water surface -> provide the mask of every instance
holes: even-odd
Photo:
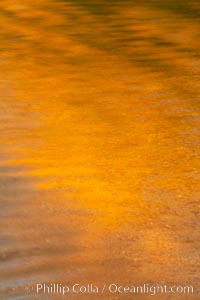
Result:
[[[159,295],[157,299],[199,299],[199,188],[199,128],[200,12],[199,1],[192,0],[134,1],[77,0],[71,1],[41,0],[18,1],[0,0],[0,67],[0,187],[1,193],[0,208],[0,277],[0,299],[62,299],[57,295],[37,295],[33,292],[27,293],[24,285],[42,282],[48,283],[55,282],[71,284],[78,282],[101,285],[105,283],[136,284],[150,283],[192,285],[196,288],[195,295]],[[69,295],[68,299],[132,299],[132,295]],[[138,295],[137,299],[152,299],[147,295]]]

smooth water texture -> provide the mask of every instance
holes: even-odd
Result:
[[[1,0],[0,5],[0,183],[0,299],[63,299],[58,295],[38,295],[33,291],[27,292],[24,286],[43,282],[95,284],[114,283],[133,285],[148,283],[187,285],[193,285],[196,289],[194,295],[160,295],[154,298],[163,300],[182,299],[199,299],[200,254],[199,183],[199,153],[200,25],[200,2],[193,0],[134,0],[125,1],[85,0],[58,1],[54,0],[23,1]],[[95,300],[152,299],[150,295],[124,295],[107,293],[102,295],[68,295],[67,299]]]

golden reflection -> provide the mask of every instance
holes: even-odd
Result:
[[[65,273],[72,272],[74,278],[86,278],[90,281],[93,273],[105,275],[108,280],[120,279],[122,270],[127,281],[133,280],[133,271],[137,268],[140,277],[134,276],[134,280],[148,281],[148,279],[165,281],[173,279],[179,283],[191,281],[197,256],[195,241],[198,237],[197,220],[198,145],[197,138],[198,113],[199,67],[199,25],[196,19],[188,18],[183,14],[152,5],[147,1],[137,6],[128,0],[124,6],[120,0],[105,7],[105,14],[97,14],[99,7],[86,1],[86,7],[79,1],[30,1],[23,3],[2,0],[0,6],[2,35],[1,40],[2,68],[5,82],[1,88],[2,93],[0,129],[3,133],[0,140],[5,157],[1,164],[15,168],[6,178],[11,186],[10,195],[15,198],[16,189],[25,180],[23,176],[29,179],[26,190],[21,189],[28,200],[23,203],[24,214],[28,212],[29,218],[14,218],[9,227],[19,241],[26,239],[22,247],[32,258],[36,270],[49,280],[45,270],[52,264],[56,271],[61,265]],[[107,270],[116,260],[119,270],[113,268],[107,276]],[[20,182],[13,187],[12,178],[15,174]],[[15,224],[25,230],[15,232]],[[36,239],[41,239],[41,244],[36,246]],[[66,236],[73,245],[68,247]],[[29,267],[23,266],[22,273]],[[188,242],[192,234],[193,240]],[[74,268],[79,274],[73,273]]]

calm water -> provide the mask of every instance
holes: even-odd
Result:
[[[114,282],[132,285],[148,283],[192,285],[197,289],[194,295],[159,295],[156,299],[170,300],[177,299],[199,299],[200,252],[199,215],[199,150],[200,28],[200,3],[196,0],[144,0],[126,1],[84,0],[59,1],[53,0],[23,1],[1,0],[0,5],[0,183],[0,299],[63,299],[58,295],[37,295],[34,291],[26,292],[25,285],[39,282],[72,284],[77,282],[101,285]],[[103,295],[67,295],[68,299],[94,300],[133,299],[134,295],[105,294]],[[137,295],[137,299],[148,300],[153,296]]]

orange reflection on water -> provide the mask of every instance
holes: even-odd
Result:
[[[199,25],[196,20],[160,7],[149,5],[148,0],[137,6],[131,2],[102,5],[86,1],[86,7],[81,1],[30,1],[25,4],[2,1],[0,5],[1,23],[4,32],[1,38],[4,82],[2,90],[6,101],[1,103],[2,110],[0,128],[3,133],[0,140],[5,157],[1,163],[6,172],[4,193],[15,209],[5,211],[6,216],[1,222],[12,241],[4,246],[1,254],[11,260],[11,269],[14,274],[10,284],[15,286],[17,295],[23,294],[16,280],[36,282],[39,277],[46,282],[57,279],[64,282],[67,275],[69,281],[101,282],[102,278],[109,281],[115,280],[132,283],[152,281],[156,282],[197,283],[198,272],[196,265],[198,257],[197,242],[199,236],[197,223],[198,217],[198,151],[197,128],[199,120],[197,99],[199,69],[198,42]],[[5,265],[4,275],[5,293],[9,297],[10,293],[6,288],[9,267]],[[19,247],[22,254],[19,258],[12,254],[13,247]]]

